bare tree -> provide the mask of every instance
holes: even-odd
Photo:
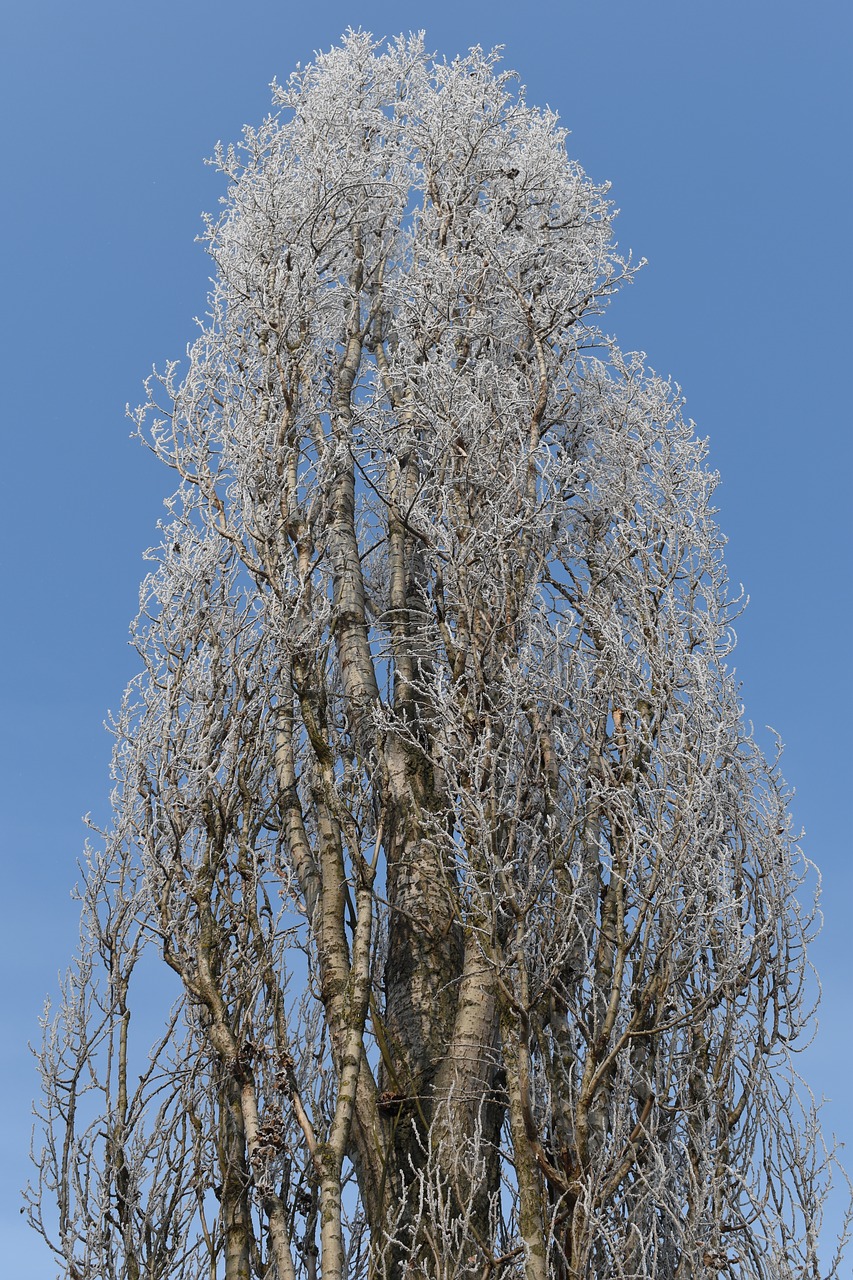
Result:
[[[783,781],[753,742],[728,668],[738,604],[729,591],[711,500],[715,481],[674,389],[602,336],[596,318],[633,268],[616,253],[607,198],[567,156],[555,116],[528,107],[513,78],[479,49],[451,63],[431,61],[418,37],[381,46],[353,33],[274,92],[276,114],[215,158],[230,185],[222,213],[206,230],[216,274],[209,314],[180,377],[176,365],[151,380],[138,432],[178,478],[133,633],[143,665],[116,720],[114,822],[84,866],[82,945],[39,1057],[44,1087],[30,1216],[74,1280],[474,1277],[785,1280],[818,1275],[817,1238],[834,1159],[790,1057],[810,1017],[805,949],[814,916],[797,898],[809,870],[791,829]],[[149,1021],[155,994],[170,1010],[149,1054],[129,1015]]]

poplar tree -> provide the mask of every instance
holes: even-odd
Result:
[[[729,665],[739,604],[727,581],[704,446],[683,416],[679,392],[604,335],[599,317],[635,268],[617,252],[608,197],[568,156],[555,115],[529,107],[514,77],[478,48],[451,62],[433,60],[417,36],[383,45],[354,32],[274,90],[274,114],[214,158],[229,188],[205,235],[215,274],[209,312],[185,362],[152,377],[136,429],[175,479],[132,633],[141,663],[115,719],[113,822],[86,850],[80,946],[56,1008],[46,1013],[31,1218],[71,1280],[404,1280],[689,1280],[783,1280],[818,1275],[817,1238],[834,1158],[791,1060],[811,1013],[805,948],[815,917],[800,900],[810,865],[797,846],[779,767],[755,745]],[[135,1027],[162,1000],[162,1029],[151,1046]]]

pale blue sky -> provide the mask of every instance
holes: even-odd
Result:
[[[201,159],[268,110],[267,84],[359,24],[379,35],[425,27],[429,44],[443,54],[501,43],[535,103],[554,107],[572,133],[570,149],[595,180],[612,180],[619,242],[650,264],[612,309],[607,328],[680,382],[723,481],[719,500],[731,574],[752,597],[737,656],[747,714],[759,726],[772,723],[786,742],[785,772],[796,789],[795,818],[808,829],[807,852],[823,867],[826,928],[812,951],[826,990],[819,1037],[802,1064],[817,1093],[827,1093],[826,1123],[853,1146],[853,1106],[850,1101],[853,867],[851,860],[851,473],[849,359],[851,333],[851,67],[853,16],[848,0],[565,0],[561,3],[329,2],[304,7],[265,0],[145,0],[33,0],[4,14],[0,60],[3,134],[2,343],[4,622],[2,629],[2,844],[8,912],[2,938],[6,1030],[0,1054],[6,1112],[0,1143],[0,1250],[7,1276],[47,1280],[56,1268],[18,1214],[35,1080],[25,1041],[38,1038],[37,1014],[73,947],[77,913],[68,895],[83,837],[80,815],[107,812],[109,742],[100,725],[134,668],[126,638],[148,545],[170,480],[129,437],[123,411],[153,363],[182,354],[204,302],[208,262],[194,238],[222,188]]]

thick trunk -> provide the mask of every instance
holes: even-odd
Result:
[[[230,1071],[222,1088],[219,1155],[222,1181],[221,1198],[221,1215],[225,1248],[225,1280],[251,1280],[251,1227],[249,1197],[249,1172],[246,1160],[246,1140],[239,1084]]]
[[[498,1068],[496,969],[490,949],[472,928],[466,937],[463,971],[459,983],[452,1037],[435,1076],[433,1138],[442,1151],[441,1165],[451,1180],[459,1214],[470,1212],[475,1231],[485,1240],[489,1237],[490,1198],[497,1189],[496,1149],[503,1109],[492,1088]]]
[[[432,1110],[431,1100],[435,1074],[449,1047],[455,1019],[463,957],[459,925],[456,916],[451,872],[428,838],[419,831],[410,813],[398,811],[388,848],[389,943],[385,979],[386,1003],[386,1032],[396,1077],[387,1085],[421,1109],[426,1117]]]
[[[452,1040],[462,963],[462,947],[448,871],[435,850],[405,815],[400,813],[388,844],[389,943],[385,977],[385,1035],[388,1062],[384,1061],[381,1083],[384,1110],[390,1124],[391,1161],[397,1192],[407,1202],[401,1231],[410,1231],[413,1204],[409,1204],[406,1187],[423,1167],[434,1111],[436,1074]]]

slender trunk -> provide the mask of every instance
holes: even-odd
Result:
[[[501,1037],[506,1074],[509,1105],[509,1118],[518,1191],[518,1220],[525,1251],[525,1280],[547,1280],[547,1258],[543,1203],[542,1177],[537,1166],[529,1132],[529,1053],[519,1029],[517,1017],[503,998],[501,1012]]]

